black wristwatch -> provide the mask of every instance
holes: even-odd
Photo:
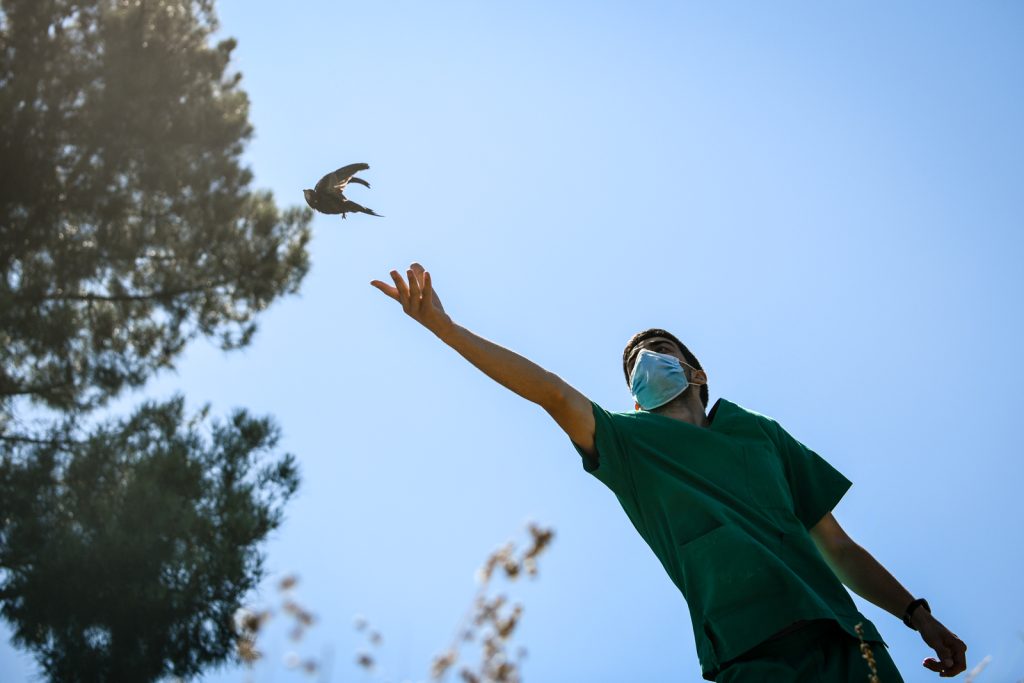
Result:
[[[930,613],[931,613],[930,607],[925,599],[921,598],[912,601],[907,607],[903,616],[903,621],[907,626],[913,630],[917,630],[911,622],[911,618],[912,614],[917,607],[922,606]]]

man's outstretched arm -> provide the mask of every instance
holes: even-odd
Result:
[[[826,561],[841,581],[860,596],[902,620],[904,611],[914,598],[872,555],[851,539],[839,525],[832,514],[828,513],[810,530],[810,534]],[[912,613],[911,621],[927,645],[935,651],[939,659],[927,658],[922,665],[946,678],[954,676],[966,669],[965,653],[968,647],[924,608],[920,607]]]
[[[444,309],[439,298],[433,288],[430,274],[419,263],[413,263],[407,271],[408,282],[396,271],[391,271],[393,286],[378,280],[370,282],[373,286],[401,304],[405,313],[424,326],[492,379],[524,398],[540,406],[547,411],[573,442],[590,454],[594,454],[594,438],[595,424],[590,400],[559,377],[516,353],[489,341],[454,323]]]

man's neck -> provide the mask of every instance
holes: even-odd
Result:
[[[656,414],[686,422],[701,427],[708,427],[709,423],[702,404],[697,396],[686,396],[672,401],[668,404],[656,410]]]

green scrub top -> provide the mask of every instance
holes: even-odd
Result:
[[[720,398],[710,411],[708,428],[645,411],[612,413],[592,402],[597,457],[590,457],[574,443],[585,469],[613,491],[634,526],[656,555],[688,603],[703,678],[712,681],[720,666],[799,620],[831,619],[856,638],[855,624],[863,623],[865,640],[883,642],[874,625],[859,612],[847,591],[826,563],[807,531],[833,509],[852,483],[817,454],[789,435],[775,420]]]

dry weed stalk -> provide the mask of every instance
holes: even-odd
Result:
[[[274,611],[269,609],[254,612],[247,609],[240,609],[235,616],[235,627],[238,638],[236,642],[236,652],[240,660],[250,668],[263,657],[262,652],[257,649],[256,641],[265,623],[273,617]],[[298,583],[297,577],[293,575],[283,578],[278,585],[279,591],[282,595],[282,611],[292,617],[295,623],[290,633],[290,639],[296,642],[302,639],[306,631],[315,621],[315,617],[291,597],[291,591]],[[309,674],[315,674],[320,668],[319,662],[312,658],[302,660],[297,653],[292,652],[286,655],[286,664],[289,668],[300,669]]]
[[[554,532],[531,523],[527,526],[531,539],[530,546],[517,558],[515,544],[510,542],[490,555],[484,565],[476,574],[479,586],[469,609],[463,618],[450,647],[433,660],[430,677],[435,680],[441,679],[458,662],[460,643],[473,641],[480,637],[481,661],[476,671],[464,666],[458,674],[464,683],[520,683],[519,662],[526,657],[526,649],[519,647],[514,661],[507,653],[507,648],[523,613],[521,604],[509,605],[507,597],[501,594],[489,599],[487,592],[496,573],[503,572],[507,580],[514,581],[524,573],[532,578],[538,575],[537,559],[553,540]],[[266,622],[274,616],[274,610],[253,611],[241,608],[235,616],[237,639],[236,648],[239,659],[251,668],[263,655],[256,647],[257,639]],[[295,621],[289,637],[298,642],[316,619],[291,596],[291,590],[299,583],[294,574],[281,580],[278,587],[282,595],[281,611]],[[294,651],[284,659],[289,668],[299,669],[312,676],[324,668],[313,658],[302,660]],[[365,632],[370,645],[377,648],[382,642],[382,634],[369,628],[369,623],[364,617],[356,616],[354,624],[357,631]],[[355,663],[369,673],[376,667],[376,660],[368,650],[356,653]]]
[[[870,672],[868,676],[869,683],[880,683],[880,679],[877,674],[877,668],[873,653],[868,643],[864,640],[862,623],[859,623],[854,626],[860,641],[860,649],[862,654],[862,658],[866,660]]]
[[[490,555],[482,568],[477,572],[478,590],[448,649],[434,659],[431,669],[431,679],[440,680],[458,661],[460,643],[474,641],[481,634],[481,662],[475,671],[465,666],[458,672],[464,683],[520,683],[518,661],[525,657],[526,651],[520,647],[515,660],[509,657],[506,648],[522,616],[523,608],[520,604],[509,605],[506,597],[502,594],[488,600],[487,592],[496,571],[502,570],[508,580],[515,581],[523,572],[534,578],[537,574],[537,557],[548,547],[555,533],[531,523],[528,527],[531,538],[531,545],[517,560],[514,544],[510,542]]]
[[[877,674],[877,670],[872,651],[868,643],[864,641],[863,636],[862,622],[854,626],[860,640],[860,648],[862,653],[862,657],[867,661],[870,671],[868,678],[869,683],[880,683],[880,679]],[[974,680],[992,660],[992,656],[988,655],[966,675],[963,683],[972,683]],[[1023,680],[1017,683],[1024,683]]]
[[[367,634],[367,639],[370,645],[376,647],[380,645],[382,641],[382,635],[377,631],[369,629],[369,623],[363,616],[356,616],[354,623],[356,630]],[[365,650],[356,654],[356,663],[365,670],[370,671],[374,668],[376,663],[373,657],[369,652]]]

